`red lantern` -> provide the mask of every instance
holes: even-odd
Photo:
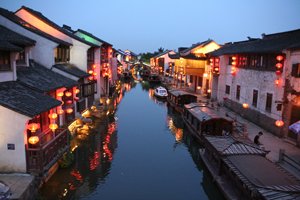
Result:
[[[72,95],[72,93],[71,92],[67,92],[65,93],[66,97],[71,97]]]
[[[275,82],[276,85],[279,85],[279,79],[276,79]]]
[[[92,67],[94,70],[96,68],[96,64],[93,64]]]
[[[276,119],[275,124],[277,127],[282,127],[284,124],[285,123],[281,120],[277,120]]]
[[[59,126],[55,123],[53,123],[49,125],[49,128],[54,132],[58,127]]]
[[[75,90],[75,94],[77,94],[81,91],[80,90],[76,88]]]
[[[59,97],[61,97],[65,94],[62,92],[58,92],[57,95]]]
[[[57,118],[57,114],[55,113],[51,113],[47,116],[51,119],[56,119]]]
[[[56,112],[60,115],[62,115],[64,112],[64,110],[61,109]]]
[[[242,104],[243,108],[247,109],[248,107],[249,109],[249,104],[248,103],[244,103]]]
[[[89,70],[88,73],[92,75],[93,74],[93,70]]]
[[[276,58],[277,61],[281,61],[285,58],[281,55],[277,55]]]
[[[71,108],[69,108],[65,111],[69,114],[71,114],[73,111],[73,109]]]
[[[32,132],[36,132],[36,129],[37,131],[40,127],[41,126],[37,123],[31,123],[27,125],[27,129],[31,131]]]
[[[29,136],[28,142],[33,145],[37,144],[39,141],[39,137],[37,136],[31,136],[30,138]]]

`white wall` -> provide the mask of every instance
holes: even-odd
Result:
[[[9,71],[0,71],[0,82],[11,81],[15,81],[17,79],[16,70],[16,58],[18,53],[12,52],[10,52],[10,60],[11,70]]]
[[[101,82],[100,80],[101,72],[100,74],[101,65],[100,67],[101,62],[100,57],[101,53],[101,49],[100,48],[96,48],[94,52],[94,64],[96,65],[97,79],[97,93],[95,95],[95,99],[98,100],[100,99],[101,93],[101,84],[100,86]]]
[[[300,63],[300,52],[299,50],[297,51],[291,52],[290,56],[288,57],[287,55],[287,61],[284,63],[287,64],[284,66],[286,73],[287,74],[291,74],[293,64],[295,64]],[[291,76],[286,78],[290,78],[291,81],[291,85],[295,91],[300,92],[300,78],[296,78]],[[286,67],[286,65],[287,65],[291,67]]]
[[[228,65],[228,56],[221,56],[220,63],[220,74],[218,82],[218,100],[223,102],[223,97],[227,97],[232,100],[241,104],[248,103],[251,108],[260,112],[270,117],[275,119],[279,119],[281,115],[281,111],[277,111],[275,101],[282,101],[283,93],[283,85],[276,86],[275,81],[277,77],[274,71],[270,72],[268,71],[264,71],[245,69],[237,68],[236,76],[231,75],[231,65]],[[270,113],[265,110],[267,93],[273,94],[272,103],[272,109]],[[256,108],[252,106],[253,92],[254,89],[258,90],[258,102]],[[241,85],[240,100],[236,100],[236,91],[237,85]],[[225,89],[226,85],[230,85],[230,95],[225,95]]]
[[[72,42],[73,46],[71,46],[70,53],[70,63],[74,64],[75,65],[80,69],[86,72],[87,72],[87,52],[90,47],[90,46],[83,43],[77,40],[73,39],[72,38]]]
[[[0,24],[20,34],[32,39],[36,41],[36,42],[35,46],[31,49],[31,58],[35,60],[37,62],[49,68],[54,64],[54,50],[58,45],[58,44],[52,41],[37,34],[26,29],[15,23],[0,15]]]
[[[26,124],[30,118],[15,112],[4,107],[0,106],[0,156],[0,172],[26,172],[26,162],[25,145],[25,141],[27,141],[26,135],[24,133],[26,129]],[[7,143],[15,144],[15,150],[7,150]]]

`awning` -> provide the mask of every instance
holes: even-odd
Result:
[[[300,134],[300,121],[298,121],[289,126],[289,130],[297,134]]]

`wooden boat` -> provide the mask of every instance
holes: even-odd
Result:
[[[183,106],[183,110],[182,117],[186,125],[192,134],[200,141],[202,141],[202,137],[204,134],[209,135],[219,135],[217,136],[226,135],[231,135],[233,130],[233,121],[230,119],[223,118],[216,114],[212,108],[207,107],[207,104],[201,103],[191,103]]]
[[[155,96],[159,98],[166,99],[168,97],[168,93],[166,89],[164,87],[160,86],[154,89],[154,96]]]
[[[174,107],[175,110],[181,113],[183,112],[183,107],[186,103],[187,104],[194,102],[197,102],[197,96],[191,94],[187,92],[180,90],[169,90],[168,92],[168,96],[167,100],[170,106]]]
[[[237,140],[230,136],[204,136],[205,150],[200,152],[201,157],[208,170],[226,199],[265,200],[296,199],[300,198],[300,181],[298,180],[278,165],[272,162],[265,157],[267,152],[252,144],[247,144]]]

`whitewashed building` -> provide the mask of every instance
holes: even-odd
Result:
[[[212,97],[214,98],[239,114],[269,131],[281,137],[287,137],[296,141],[300,137],[288,130],[289,125],[300,120],[299,106],[298,101],[300,88],[299,85],[299,64],[300,30],[291,31],[267,35],[263,34],[262,38],[250,38],[246,41],[237,42],[225,44],[222,48],[211,53],[211,57],[213,77],[213,84]]]

